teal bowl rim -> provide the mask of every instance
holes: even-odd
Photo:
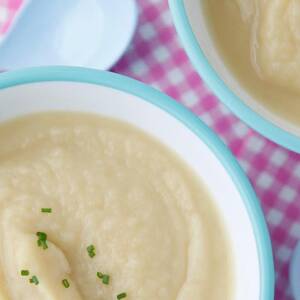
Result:
[[[142,83],[124,76],[109,72],[73,67],[41,67],[9,72],[0,74],[0,90],[20,85],[42,82],[61,81],[86,83],[105,86],[129,93],[138,97],[158,107],[174,117],[200,138],[209,148],[224,167],[232,179],[243,200],[253,227],[258,252],[261,277],[261,300],[273,300],[274,292],[274,268],[271,242],[268,230],[260,204],[254,191],[248,179],[235,158],[230,151],[214,132],[209,128],[195,115],[183,106],[164,94]]]
[[[286,148],[295,152],[300,153],[300,137],[281,128],[255,112],[231,91],[210,64],[200,46],[194,34],[186,13],[184,4],[184,0],[168,0],[176,29],[183,45],[189,57],[196,69],[208,86],[223,103],[236,115],[243,121],[255,130],[265,137],[278,144]]]

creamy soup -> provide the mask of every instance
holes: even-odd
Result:
[[[299,126],[300,122],[300,2],[296,0],[204,0],[207,18],[217,48],[227,64],[241,84],[268,110],[281,118]]]
[[[219,213],[210,194],[189,168],[171,151],[151,137],[125,123],[88,114],[72,113],[49,113],[26,116],[0,125],[0,244],[1,248],[0,263],[0,299],[27,300],[62,300],[66,299],[107,300],[111,299],[162,300],[224,300],[231,299],[234,286],[230,244]]]

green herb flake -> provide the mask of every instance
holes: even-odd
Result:
[[[27,270],[21,270],[20,274],[21,272],[21,276],[29,276],[29,271]]]
[[[63,279],[62,282],[62,283],[65,288],[69,288],[70,286],[70,285],[67,279]]]
[[[110,280],[110,276],[105,274],[104,273],[102,280],[103,284],[104,284],[108,285]]]
[[[47,239],[47,234],[43,232],[37,232],[36,235],[38,236],[39,240],[46,241]]]
[[[127,297],[127,294],[125,293],[119,293],[121,294],[117,295],[117,298],[118,300],[123,299]]]
[[[37,285],[39,284],[39,280],[38,279],[35,275],[31,277],[29,281],[31,283]]]
[[[97,277],[102,280],[102,283],[108,285],[110,281],[110,276],[108,274],[104,274],[100,272],[97,272]]]
[[[38,246],[43,248],[44,250],[48,248],[47,241],[38,240],[37,242]]]
[[[41,208],[41,212],[44,213],[52,213],[52,208]]]
[[[92,258],[96,255],[95,250],[95,246],[93,245],[91,245],[87,247],[87,251],[89,256]]]
[[[47,234],[43,232],[37,232],[36,235],[38,236],[37,245],[45,250],[46,249],[48,248],[47,241]]]

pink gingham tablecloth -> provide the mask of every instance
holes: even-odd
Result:
[[[276,300],[292,300],[289,284],[288,269],[292,251],[296,243],[300,238],[300,155],[288,151],[267,140],[241,122],[222,104],[218,100],[204,84],[202,80],[195,71],[181,46],[174,28],[170,12],[168,7],[167,0],[137,0],[139,5],[139,12],[140,16],[138,29],[132,45],[123,58],[115,67],[113,71],[138,79],[166,93],[190,109],[215,130],[232,151],[249,177],[260,199],[271,234],[275,259],[276,273]],[[3,36],[9,27],[23,0],[0,0],[0,34]]]

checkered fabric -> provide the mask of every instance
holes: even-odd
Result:
[[[196,114],[218,134],[233,152],[250,179],[260,199],[271,234],[275,259],[276,273],[276,300],[288,300],[292,299],[289,286],[288,269],[292,251],[296,243],[300,238],[300,155],[288,151],[262,137],[236,118],[212,93],[205,85],[194,69],[182,48],[173,25],[171,15],[168,7],[167,0],[137,0],[139,7],[139,25],[133,42],[126,54],[113,70],[144,82],[162,91],[186,106]],[[0,0],[0,33],[6,31],[22,0]]]
[[[0,40],[8,30],[10,27],[12,22],[22,3],[22,0],[0,0]]]

